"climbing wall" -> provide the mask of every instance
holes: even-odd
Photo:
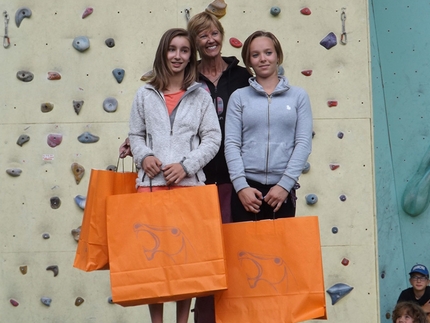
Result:
[[[0,97],[2,116],[0,123],[1,142],[0,157],[2,192],[0,198],[2,225],[0,229],[1,258],[0,277],[0,322],[149,322],[147,307],[142,306],[126,308],[111,303],[108,271],[84,272],[72,267],[85,203],[90,170],[116,166],[119,146],[127,136],[129,111],[135,92],[143,84],[139,78],[150,69],[159,39],[164,31],[172,27],[186,27],[187,17],[205,10],[211,2],[199,0],[131,1],[123,2],[108,0],[53,2],[0,0],[6,28],[0,63],[2,72]],[[311,97],[314,119],[313,151],[300,182],[301,187],[298,191],[298,215],[319,215],[323,260],[329,322],[350,322],[353,316],[367,322],[375,322],[379,314],[378,301],[372,146],[372,118],[369,63],[368,6],[365,0],[350,2],[336,0],[323,4],[319,1],[255,1],[235,0],[227,3],[226,15],[220,19],[226,31],[223,54],[240,57],[240,49],[232,46],[228,40],[233,37],[242,42],[254,31],[260,29],[271,31],[280,39],[285,55],[283,70],[291,83],[305,88]],[[174,322],[174,307],[168,303],[165,322]],[[125,168],[131,170],[131,160],[126,160]]]
[[[415,1],[370,1],[371,42],[375,146],[375,169],[377,208],[379,264],[378,276],[380,284],[381,322],[391,322],[390,314],[402,290],[410,286],[408,273],[414,264],[421,263],[430,267],[430,257],[428,250],[430,224],[428,220],[430,213],[428,208],[429,198],[428,174],[430,141],[429,134],[429,117],[428,108],[430,96],[427,91],[428,77],[430,71],[428,54],[429,44],[422,39],[423,31],[430,27],[427,17],[430,13],[429,3],[421,0]]]

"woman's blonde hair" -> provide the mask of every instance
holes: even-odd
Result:
[[[190,36],[189,32],[182,28],[172,28],[165,32],[160,40],[156,53],[153,65],[153,70],[145,75],[140,79],[146,81],[160,91],[166,90],[169,84],[169,79],[173,74],[167,59],[167,55],[171,41],[176,37],[183,37],[187,39],[190,45],[190,59],[184,71],[183,89],[185,90],[197,80],[197,55],[195,41]]]
[[[224,40],[224,30],[222,25],[216,16],[212,14],[206,12],[202,12],[195,15],[190,19],[188,23],[187,28],[194,42],[196,42],[198,35],[203,31],[212,27],[213,26],[218,29],[221,34],[221,39]]]

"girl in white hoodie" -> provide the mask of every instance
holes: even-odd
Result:
[[[131,150],[138,169],[137,188],[138,192],[144,192],[189,186],[204,185],[205,177],[202,169],[215,155],[219,148],[221,140],[221,133],[217,116],[210,95],[196,82],[197,74],[196,48],[187,31],[180,28],[174,28],[165,32],[160,41],[155,58],[152,73],[145,79],[148,83],[137,91],[131,111],[129,137]],[[188,321],[191,299],[186,299],[177,302],[177,323],[184,323]],[[149,305],[152,323],[161,323],[163,319],[163,303]]]

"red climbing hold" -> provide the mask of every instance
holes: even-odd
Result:
[[[327,101],[328,107],[336,107],[338,105],[338,101]]]
[[[87,8],[86,8],[82,16],[82,20],[83,19],[92,14],[93,12],[93,8],[89,7]]]
[[[338,164],[330,164],[329,166],[331,170],[335,170],[341,166]]]
[[[311,76],[312,74],[312,70],[303,70],[301,73],[306,76]]]
[[[17,307],[19,304],[16,300],[12,299],[10,299],[10,303],[15,307]]]
[[[229,39],[230,44],[234,47],[237,48],[243,47],[242,46],[241,40],[240,42],[237,38],[236,38],[233,37]]]
[[[349,260],[347,258],[343,258],[342,263],[341,261],[342,265],[347,266],[349,264]]]
[[[301,9],[300,12],[304,15],[309,15],[311,14],[311,10],[310,9],[306,7],[306,8]]]

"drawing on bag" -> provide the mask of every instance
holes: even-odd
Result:
[[[189,241],[184,234],[179,228],[171,226],[157,226],[149,224],[135,223],[134,226],[134,232],[136,233],[136,237],[141,243],[143,247],[143,251],[146,259],[150,261],[160,254],[168,257],[175,263],[182,263],[186,262],[189,255],[189,251],[193,249]]]
[[[240,265],[247,277],[247,281],[250,288],[255,288],[262,284],[268,285],[276,291],[281,292],[288,290],[288,280],[289,272],[287,265],[284,260],[280,257],[269,255],[258,254],[245,251],[238,251],[238,258]]]

